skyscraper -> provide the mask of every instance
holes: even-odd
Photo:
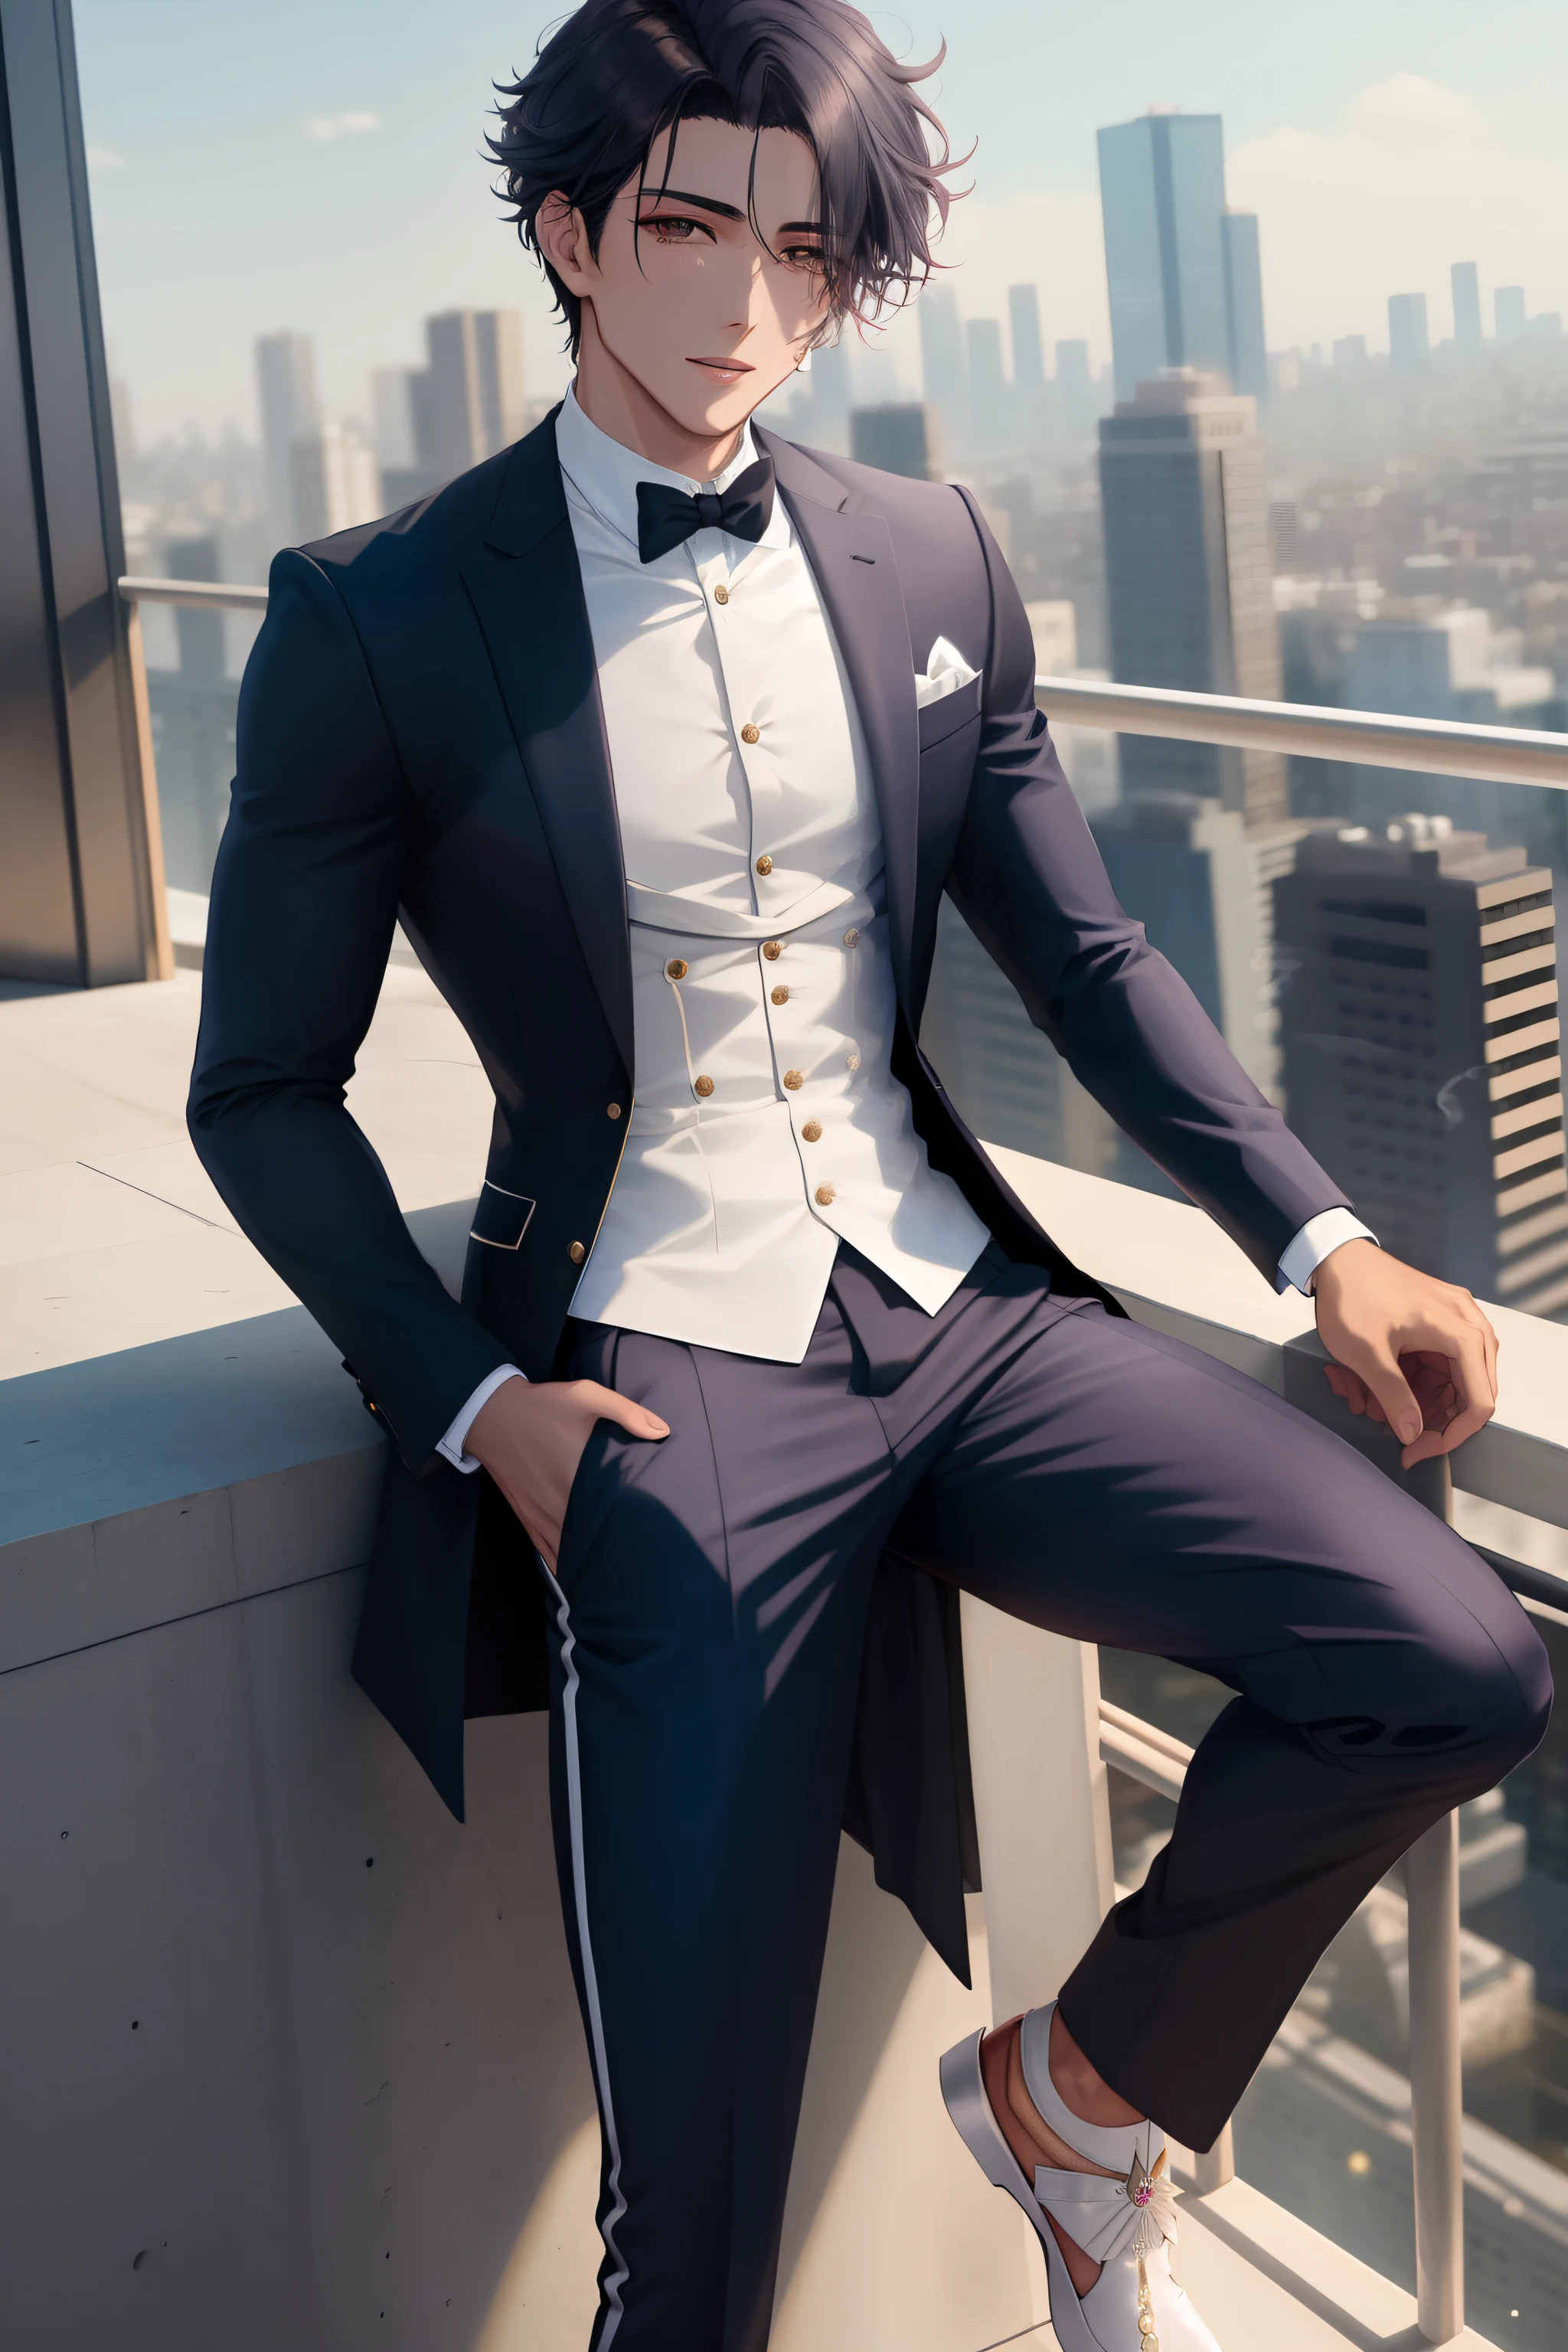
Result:
[[[1430,1273],[1531,1312],[1556,1315],[1568,1308],[1568,1213],[1551,875],[1513,847],[1489,848],[1483,835],[1453,831],[1446,818],[1405,817],[1378,838],[1361,826],[1310,836],[1300,845],[1294,870],[1275,884],[1277,939],[1292,974],[1281,1005],[1288,1114],[1293,1126],[1390,1250]]]
[[[521,315],[514,310],[485,312],[456,310],[428,318],[425,323],[427,365],[409,380],[416,464],[437,480],[450,478],[519,438],[524,428]]]
[[[1252,399],[1225,393],[1215,381],[1185,369],[1143,383],[1100,425],[1100,460],[1112,672],[1120,681],[1276,700],[1282,691],[1263,451]],[[1249,825],[1280,820],[1287,810],[1283,762],[1276,754],[1129,735],[1121,745],[1123,790],[1194,792],[1242,813]]]
[[[1029,284],[1011,286],[1007,291],[1015,386],[1031,398],[1044,391],[1046,373],[1037,288]]]
[[[975,451],[991,452],[1000,446],[1005,436],[1006,385],[1003,367],[1000,320],[981,317],[965,321],[968,370],[969,400],[966,439]]]
[[[928,286],[919,298],[918,315],[924,399],[941,410],[950,434],[958,431],[964,415],[966,400],[966,375],[963,333],[953,291],[945,286]]]
[[[255,346],[269,518],[281,541],[291,541],[303,534],[296,520],[293,499],[293,444],[319,430],[321,420],[316,391],[312,340],[304,334],[282,331],[259,337]]]
[[[1058,341],[1055,346],[1055,387],[1057,413],[1067,430],[1074,435],[1087,432],[1095,415],[1095,388],[1089,367],[1089,345],[1084,340],[1073,339]]]
[[[1047,390],[1037,288],[1030,283],[1008,288],[1008,306],[1013,362],[1013,399],[1016,436],[1026,446],[1041,439],[1046,426]]]
[[[372,410],[374,447],[382,469],[408,470],[416,464],[409,368],[398,366],[382,366],[372,371]]]
[[[298,536],[306,541],[325,537],[377,518],[383,508],[381,473],[374,452],[352,428],[326,425],[295,442],[291,455],[293,509]]]
[[[1450,273],[1456,350],[1463,356],[1473,357],[1479,353],[1484,344],[1478,265],[1472,261],[1453,263]]]
[[[1391,367],[1402,373],[1420,373],[1427,364],[1429,351],[1426,294],[1414,292],[1391,295],[1387,303]]]
[[[854,408],[850,413],[850,456],[858,462],[917,479],[938,480],[944,478],[939,413],[930,403],[897,403]]]
[[[1522,339],[1527,331],[1527,317],[1525,295],[1522,286],[1499,287],[1494,292],[1494,311],[1496,340],[1500,345]]]
[[[1264,404],[1269,392],[1258,216],[1253,213],[1226,212],[1221,224],[1226,268],[1229,370],[1233,389]]]
[[[1170,367],[1190,366],[1231,377],[1233,362],[1226,287],[1223,129],[1219,115],[1151,114],[1098,131],[1099,159],[1117,397],[1129,401],[1140,383]]]
[[[811,432],[817,444],[831,452],[847,452],[851,397],[849,353],[842,341],[813,352],[809,379],[812,412]]]
[[[526,426],[523,330],[521,311],[509,309],[474,313],[483,456],[495,454],[522,437]]]

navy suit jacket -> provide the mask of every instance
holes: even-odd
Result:
[[[551,1376],[578,1275],[571,1246],[593,1242],[614,1181],[634,1089],[632,987],[624,867],[588,621],[550,418],[521,442],[402,514],[276,559],[268,614],[243,679],[233,802],[214,877],[190,1126],[200,1158],[242,1228],[338,1344],[392,1444],[353,1671],[461,1817],[463,1717],[547,1703],[543,1589],[523,1534],[486,1476],[460,1477],[433,1449],[468,1394],[500,1363]],[[1018,594],[969,494],[813,454],[759,431],[828,613],[857,698],[880,813],[900,1020],[894,1062],[926,1146],[1011,1255],[1048,1266],[1058,1289],[1099,1295],[1004,1184],[957,1116],[917,1042],[944,888],[1089,1091],[1268,1276],[1303,1222],[1344,1199],[1240,1069],[1185,985],[1117,904],[1034,698],[1034,645]],[[977,1883],[954,1595],[889,1561],[872,1605],[847,1822],[951,1965],[968,1980],[962,1885]],[[374,1007],[397,918],[474,1044],[496,1095],[492,1141],[459,1303],[416,1249],[382,1168],[344,1107],[344,1087]],[[940,634],[983,667],[973,685],[918,711],[913,674]]]

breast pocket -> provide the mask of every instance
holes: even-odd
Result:
[[[982,677],[977,676],[951,693],[927,704],[918,710],[920,749],[922,756],[978,720],[981,709]]]
[[[469,1238],[504,1251],[517,1251],[536,1206],[534,1199],[504,1189],[486,1179],[477,1203]]]

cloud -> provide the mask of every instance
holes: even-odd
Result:
[[[89,144],[87,149],[87,163],[89,170],[109,171],[122,168],[126,159],[115,151],[100,146]]]
[[[333,115],[313,118],[305,126],[307,134],[316,139],[331,140],[345,134],[372,132],[379,128],[380,119],[375,113],[367,111],[347,111]]]
[[[1449,264],[1476,259],[1485,288],[1523,282],[1531,310],[1568,305],[1568,268],[1558,226],[1568,211],[1568,156],[1501,124],[1454,89],[1412,73],[1399,73],[1354,95],[1330,131],[1304,131],[1286,125],[1244,143],[1227,158],[1227,185],[1232,205],[1259,214],[1268,340],[1276,349],[1363,331],[1374,348],[1387,346],[1387,295],[1406,289],[1426,292],[1433,340],[1450,332]]]

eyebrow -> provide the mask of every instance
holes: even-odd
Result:
[[[647,191],[643,200],[645,204],[677,204],[708,211],[726,219],[740,222],[747,217],[741,209],[717,199],[671,188],[662,188]],[[797,234],[821,235],[821,223],[813,221],[793,221],[781,224],[774,235]]]

